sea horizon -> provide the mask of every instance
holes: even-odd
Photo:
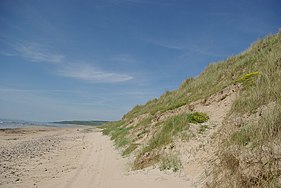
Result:
[[[34,121],[22,120],[12,119],[4,118],[0,118],[0,129],[13,128],[21,128],[31,126],[39,126],[56,127],[64,127],[73,126],[75,125],[66,124],[62,124],[51,122],[44,122]]]

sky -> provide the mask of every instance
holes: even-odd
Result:
[[[208,64],[220,61],[245,50],[255,41],[267,35],[276,33],[281,27],[281,0],[126,0],[0,0],[0,118],[40,121],[81,120],[118,120],[137,104],[143,104],[149,100],[158,97],[167,90],[174,90],[188,77],[194,77],[200,74]]]

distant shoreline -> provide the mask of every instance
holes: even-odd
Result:
[[[31,121],[15,120],[9,120],[1,119],[0,122],[0,129],[12,129],[17,128],[36,127],[66,127],[85,126],[99,126],[109,121],[70,121],[52,122],[35,122]]]
[[[58,124],[66,124],[77,125],[81,125],[94,126],[98,126],[108,122],[110,121],[99,121],[101,120],[97,121],[94,120],[90,121],[84,121],[74,120],[72,121],[63,121],[53,122],[51,123]]]

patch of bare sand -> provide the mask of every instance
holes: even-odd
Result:
[[[206,130],[198,133],[199,127],[197,124],[191,126],[194,132],[197,132],[196,136],[187,142],[189,143],[178,141],[176,147],[179,151],[183,166],[183,172],[187,175],[193,177],[194,184],[198,187],[205,187],[209,180],[212,169],[211,165],[215,162],[217,158],[216,155],[219,148],[218,144],[220,142],[219,138],[220,130],[223,125],[224,120],[227,116],[230,110],[233,103],[239,94],[240,86],[238,85],[233,85],[228,87],[204,100],[194,102],[192,105],[193,107],[193,111],[197,111],[207,113],[210,119],[206,122],[201,125],[202,126],[206,126]],[[187,107],[183,107],[183,109],[189,109],[188,105]]]
[[[75,187],[114,188],[118,187],[123,188],[129,187],[140,188],[146,187],[151,188],[180,187],[192,187],[192,181],[188,178],[179,174],[166,174],[155,169],[130,172],[127,159],[120,156],[117,150],[115,150],[112,142],[109,138],[102,135],[97,129],[81,127],[79,128],[30,128],[18,130],[1,131],[0,134],[0,187],[47,187],[60,187],[64,188]]]

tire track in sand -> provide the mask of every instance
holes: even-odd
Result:
[[[101,171],[103,170],[104,162],[104,141],[97,132],[93,132],[95,133],[85,133],[84,142],[85,146],[82,146],[85,148],[81,154],[80,158],[80,162],[77,169],[74,170],[73,175],[69,177],[65,186],[62,187],[66,188],[87,187],[100,187],[101,177]]]
[[[192,188],[192,181],[185,178],[176,176],[172,174],[165,174],[156,169],[146,172],[142,171],[134,172],[128,172],[126,169],[127,159],[122,157],[114,148],[113,143],[108,137],[104,136],[97,129],[90,133],[85,133],[84,145],[85,149],[79,155],[76,166],[77,167],[63,177],[57,179],[49,182],[42,187],[78,188],[132,188],[130,187],[139,188],[168,188],[172,187],[183,188]],[[72,151],[74,152],[81,151],[77,148]]]

